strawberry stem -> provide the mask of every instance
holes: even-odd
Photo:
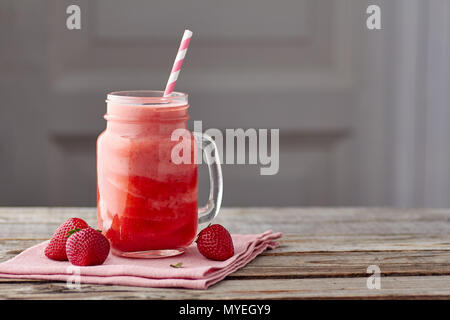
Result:
[[[171,267],[176,268],[182,268],[182,264],[184,263],[180,262],[178,263],[174,265],[175,264],[170,264]]]
[[[75,228],[71,230],[67,232],[67,233],[66,237],[68,238],[73,234],[83,229],[80,228]]]

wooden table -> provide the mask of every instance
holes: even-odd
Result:
[[[207,290],[164,289],[98,285],[83,285],[80,291],[67,288],[66,283],[45,281],[0,279],[0,298],[41,299],[198,299],[291,299],[314,298],[373,298],[377,299],[420,298],[450,298],[450,210],[438,210],[418,209],[412,210],[359,208],[224,208],[216,221],[224,225],[233,233],[257,233],[270,229],[284,232],[280,247],[272,251],[267,251],[248,265]],[[5,261],[31,246],[49,238],[60,223],[72,216],[85,218],[88,223],[95,225],[95,208],[0,208],[0,261]],[[367,280],[370,275],[366,272],[369,265],[377,265],[381,270],[381,289],[367,289]]]

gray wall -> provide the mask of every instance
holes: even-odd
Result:
[[[396,1],[322,0],[145,1],[93,0],[89,1],[31,0],[1,0],[0,5],[0,182],[0,205],[95,205],[95,138],[104,128],[105,95],[108,91],[131,89],[159,89],[164,86],[182,31],[187,27],[195,32],[176,90],[190,93],[192,120],[203,120],[203,128],[280,128],[280,172],[274,176],[260,176],[258,166],[224,165],[225,183],[224,204],[245,206],[264,205],[325,205],[428,206],[437,207],[450,206],[449,91],[450,1],[400,0]],[[365,26],[365,10],[369,4],[380,4],[382,11],[382,31],[369,31]],[[69,4],[79,4],[82,11],[82,28],[79,32],[66,30],[66,9]],[[202,195],[206,192],[206,168],[201,168]]]

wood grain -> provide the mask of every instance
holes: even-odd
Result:
[[[0,298],[7,299],[71,299],[75,298],[96,299],[258,299],[360,298],[383,299],[450,298],[450,210],[418,209],[408,210],[372,208],[224,208],[216,222],[222,223],[234,233],[258,233],[268,229],[284,232],[279,249],[267,251],[242,269],[228,276],[225,280],[205,291],[177,289],[163,289],[89,285],[83,285],[81,291],[68,289],[64,283],[33,280],[0,279]],[[48,238],[62,221],[73,216],[85,218],[89,223],[95,225],[95,208],[0,208],[0,262],[11,258],[23,250]],[[368,290],[366,284],[368,275],[366,271],[369,265],[378,265],[382,273],[382,290]]]
[[[33,281],[0,281],[0,298],[5,299],[194,299],[206,300],[213,299],[313,299],[381,299],[385,298],[392,299],[439,299],[448,298],[449,294],[450,276],[436,276],[432,277],[424,276],[389,277],[381,281],[381,290],[369,290],[366,286],[367,277],[339,278],[296,279],[273,279],[225,280],[204,291],[197,290],[175,289],[148,288],[117,286],[82,285],[80,290],[68,289],[65,283],[57,282]]]

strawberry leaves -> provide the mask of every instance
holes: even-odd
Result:
[[[77,232],[83,230],[80,228],[75,228],[67,232],[66,238],[68,238],[73,234]]]
[[[181,262],[180,262],[176,264],[170,264],[170,267],[177,268],[182,268],[183,263]]]

